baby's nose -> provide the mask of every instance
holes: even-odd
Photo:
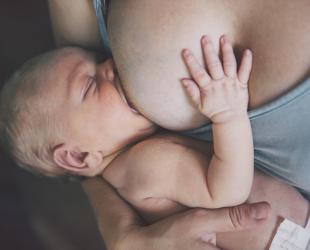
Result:
[[[97,73],[100,78],[105,79],[109,81],[113,81],[115,77],[114,69],[113,68],[108,66],[108,65],[104,63],[99,65],[98,66]]]

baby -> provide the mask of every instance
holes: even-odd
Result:
[[[160,134],[133,145],[155,132],[156,127],[129,103],[123,91],[112,60],[97,65],[92,55],[80,49],[72,48],[57,50],[36,58],[25,64],[9,81],[4,88],[1,98],[1,134],[2,144],[16,161],[20,165],[45,175],[56,176],[68,174],[87,176],[101,175],[128,201],[138,209],[147,221],[153,221],[188,207],[216,208],[236,205],[244,202],[247,198],[251,188],[253,176],[253,147],[250,123],[247,115],[248,95],[247,83],[249,79],[252,63],[251,51],[246,50],[244,54],[238,71],[231,43],[225,36],[221,38],[222,63],[209,39],[205,35],[202,40],[202,47],[207,70],[201,65],[188,49],[183,51],[183,57],[191,77],[182,80],[185,90],[193,104],[213,122],[213,145],[170,134]]]

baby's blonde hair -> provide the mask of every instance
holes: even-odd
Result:
[[[53,160],[51,145],[55,145],[61,136],[61,128],[60,123],[58,123],[53,110],[40,94],[42,90],[40,87],[44,82],[44,75],[57,59],[57,52],[49,52],[36,57],[26,62],[5,84],[1,93],[0,102],[0,138],[2,147],[8,154],[19,166],[32,172],[50,176],[58,176],[67,173],[63,169],[57,166]]]

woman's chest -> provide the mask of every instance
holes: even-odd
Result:
[[[289,1],[239,1],[207,1],[199,0],[191,1],[179,0],[153,1],[146,4],[142,1],[134,0],[126,1],[114,0],[111,4],[109,23],[112,48],[122,81],[129,97],[139,110],[148,117],[162,126],[174,129],[184,129],[198,126],[207,121],[192,106],[188,100],[180,84],[180,78],[189,76],[181,58],[181,50],[188,47],[202,60],[200,44],[200,39],[203,34],[209,35],[213,40],[218,50],[218,39],[223,33],[228,35],[233,39],[238,59],[244,48],[250,48],[254,54],[254,63],[250,83],[250,104],[251,108],[257,107],[283,93],[299,82],[308,73],[310,64],[310,29],[308,24],[310,20],[310,4],[306,1],[293,2]]]

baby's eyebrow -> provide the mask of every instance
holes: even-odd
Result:
[[[76,77],[79,72],[79,70],[81,66],[84,62],[83,61],[79,61],[76,63],[75,64],[72,69],[67,76],[67,79],[66,79],[70,86],[70,83],[74,82],[74,81]]]
[[[91,54],[88,53],[84,54],[80,54],[74,57],[67,69],[69,70],[66,73],[65,80],[66,96],[71,100],[76,104],[77,104],[83,101],[83,95],[81,94],[87,83],[88,76],[94,76],[96,73],[96,62],[94,57]]]
[[[78,79],[80,79],[84,72],[83,68],[83,64],[84,66],[86,62],[85,63],[82,59],[81,61],[79,61],[74,65],[72,69],[69,73],[66,78],[68,95],[69,96],[75,99],[75,100],[80,99],[81,93],[83,91],[84,85],[82,82],[80,84],[76,83],[78,82]]]

